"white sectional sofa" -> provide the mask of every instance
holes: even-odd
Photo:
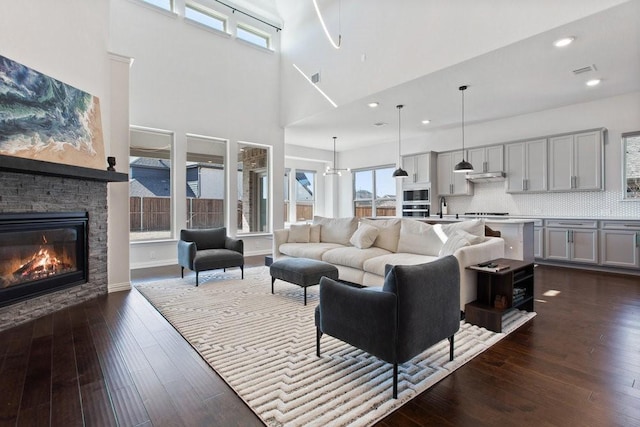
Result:
[[[484,236],[484,220],[471,220],[443,225],[432,225],[412,219],[399,218],[376,220],[371,219],[314,217],[313,224],[291,225],[290,229],[275,230],[274,234],[273,247],[274,260],[290,257],[300,257],[321,260],[335,265],[338,269],[340,279],[366,286],[381,286],[384,281],[385,264],[410,265],[429,262],[446,255],[454,255],[459,261],[461,281],[460,286],[460,309],[464,310],[465,304],[476,299],[476,272],[465,267],[505,256],[503,239]]]

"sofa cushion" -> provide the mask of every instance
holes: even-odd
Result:
[[[447,236],[450,236],[456,233],[457,230],[463,230],[469,233],[477,236],[484,237],[485,233],[484,231],[485,221],[484,219],[478,219],[476,220],[467,220],[449,224],[442,225],[442,229]]]
[[[459,249],[466,246],[470,246],[470,242],[462,235],[457,233],[450,236],[445,243],[440,251],[439,256],[442,257],[449,255],[453,255],[454,252]]]
[[[484,236],[478,236],[467,232],[463,230],[457,230],[456,234],[463,237],[468,241],[469,241],[470,245],[474,245],[482,242],[486,240]]]
[[[343,247],[326,251],[322,256],[322,261],[328,262],[335,265],[340,265],[354,268],[362,270],[365,262],[370,259],[384,255],[389,254],[389,251],[376,247],[372,247],[365,249],[361,249],[354,247]]]
[[[430,262],[439,258],[435,256],[423,255],[408,253],[389,253],[391,254],[383,255],[369,259],[365,262],[363,267],[365,272],[374,274],[378,276],[384,277],[385,271],[385,267],[387,264],[394,265],[415,265]]]
[[[435,227],[429,224],[414,220],[408,219],[402,219],[401,224],[400,233],[397,250],[398,252],[437,256],[444,243],[446,236],[441,230],[440,226]]]
[[[313,223],[321,225],[320,232],[320,243],[336,243],[344,245],[349,245],[349,240],[357,228],[358,224],[357,218],[353,217],[343,218],[327,218],[319,216],[314,216]]]
[[[371,247],[378,235],[379,229],[364,223],[361,223],[356,231],[352,236],[349,242],[354,246],[361,249],[365,249]]]
[[[398,247],[398,242],[400,234],[400,218],[395,218],[393,219],[381,220],[361,219],[361,223],[367,224],[375,227],[379,229],[379,232],[377,237],[372,246],[381,248],[391,252],[396,252]]]
[[[319,224],[314,224],[310,225],[310,232],[309,243],[320,243],[320,233],[321,225]]]
[[[292,257],[309,258],[311,259],[322,260],[322,256],[327,250],[343,247],[342,245],[333,243],[285,243],[280,245],[279,249],[280,253]]]
[[[310,224],[303,224],[299,225],[295,224],[291,224],[290,226],[287,243],[310,243]]]

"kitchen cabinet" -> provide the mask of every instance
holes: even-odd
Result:
[[[537,139],[535,140],[507,144],[505,145],[506,159],[505,165],[506,179],[506,189],[507,193],[539,192],[547,190],[547,139]]]
[[[549,191],[584,190],[602,190],[602,130],[574,134],[562,135],[549,138]]]
[[[468,160],[474,167],[474,172],[502,172],[504,169],[504,145],[497,145],[493,146],[483,147],[468,149]]]
[[[431,173],[434,168],[432,166],[432,156],[430,152],[424,153],[402,156],[403,168],[408,173],[408,177],[403,180],[403,187],[420,186],[429,186],[432,180]]]
[[[545,259],[550,260],[590,263],[594,264],[598,262],[598,238],[597,221],[593,220],[586,220],[582,221],[572,220],[548,220],[544,222],[546,226],[545,233]]]
[[[544,232],[543,221],[539,219],[535,220],[534,219],[533,235],[534,257],[539,259],[544,257]]]
[[[601,264],[606,266],[621,267],[629,267],[636,268],[640,266],[639,252],[640,240],[640,221],[602,221],[600,229],[600,254]]]
[[[462,152],[458,150],[453,152],[438,153],[436,167],[437,165],[437,182],[438,196],[473,195],[473,190],[472,183],[466,181],[466,173],[453,173],[454,166],[462,160]]]

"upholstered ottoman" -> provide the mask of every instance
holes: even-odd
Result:
[[[270,267],[270,274],[272,278],[271,285],[271,292],[274,293],[274,281],[278,279],[300,286],[304,289],[304,305],[306,305],[307,299],[306,287],[316,285],[320,282],[320,278],[323,276],[336,280],[338,279],[338,271],[336,267],[331,264],[325,262],[312,259],[302,258],[287,258],[279,260],[273,262]]]

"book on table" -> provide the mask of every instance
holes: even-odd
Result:
[[[502,264],[490,262],[487,262],[478,264],[474,265],[471,265],[469,268],[480,271],[493,272],[497,272],[505,270],[510,268],[510,266],[506,264]]]

